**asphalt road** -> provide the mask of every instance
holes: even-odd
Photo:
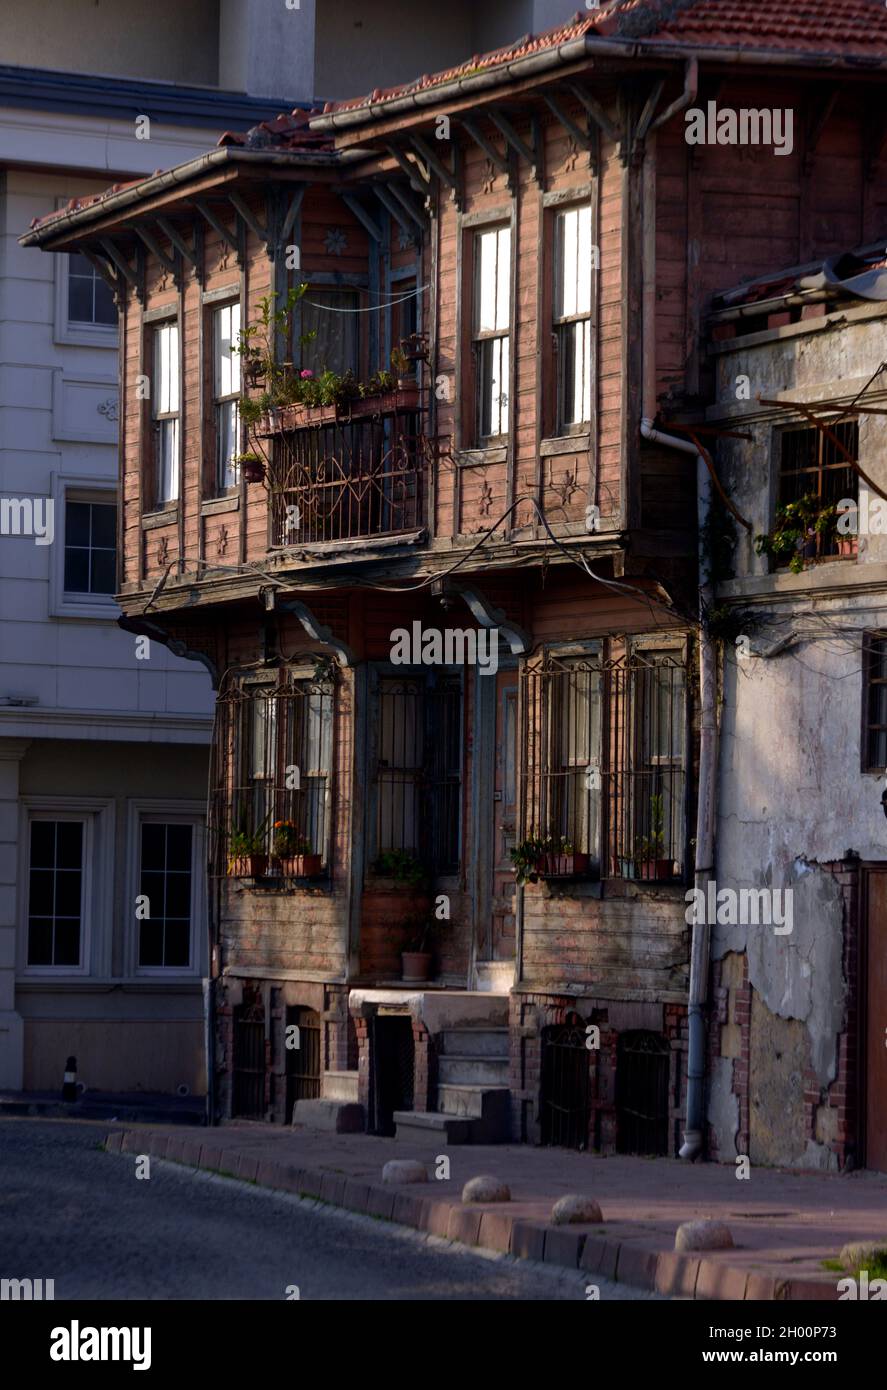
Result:
[[[387,1223],[152,1159],[150,1179],[137,1179],[135,1156],[106,1154],[101,1147],[103,1126],[64,1121],[0,1119],[0,1278],[54,1278],[56,1299],[286,1300],[297,1286],[300,1300],[585,1300],[588,1276],[503,1257],[485,1257]],[[599,1280],[601,1300],[645,1297],[639,1291]]]

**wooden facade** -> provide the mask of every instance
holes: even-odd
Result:
[[[318,656],[332,662],[335,696],[330,839],[323,878],[290,885],[214,877],[213,948],[220,1113],[232,1113],[233,1019],[246,1000],[265,1024],[268,1078],[283,1075],[286,1008],[307,1005],[321,1016],[323,1072],[358,1070],[361,1100],[371,1082],[366,1008],[349,1012],[349,991],[396,986],[410,919],[445,894],[451,914],[437,935],[435,983],[452,991],[483,990],[483,967],[515,964],[509,992],[513,1137],[541,1138],[544,1045],[570,1021],[603,1026],[603,1049],[589,1052],[588,1145],[618,1145],[618,1036],[642,1032],[662,1039],[670,1060],[665,1151],[674,1153],[682,1112],[689,940],[684,911],[695,803],[696,530],[695,461],[641,440],[643,416],[678,429],[699,419],[710,386],[700,327],[710,293],[726,284],[829,253],[883,231],[883,159],[869,129],[873,78],[844,70],[839,92],[825,69],[742,69],[741,79],[714,60],[692,66],[686,54],[658,59],[648,51],[634,60],[616,53],[494,83],[385,117],[384,105],[358,125],[319,119],[327,145],[275,140],[226,146],[199,166],[60,217],[39,236],[55,249],[83,246],[113,278],[123,310],[120,600],[128,627],[209,663],[220,683],[242,669],[271,671]],[[424,472],[419,524],[281,546],[270,522],[275,432],[253,441],[266,462],[264,482],[215,487],[211,310],[236,300],[243,324],[256,322],[261,297],[300,284],[354,292],[359,376],[388,365],[413,288],[427,353],[418,370],[419,406],[380,405],[378,418],[410,416],[410,447]],[[608,841],[595,873],[512,886],[508,851],[525,833],[518,788],[526,755],[508,710],[522,708],[526,663],[542,652],[612,661],[661,650],[680,654],[683,742],[649,757],[650,768],[680,759],[685,782],[667,880],[627,872]],[[392,632],[420,625],[499,630],[498,674],[467,665],[439,671],[459,682],[458,842],[458,863],[412,892],[373,869],[378,852],[379,682],[393,678]],[[590,208],[594,260],[590,295],[591,407],[579,427],[559,422],[554,322],[556,216],[574,207]],[[483,356],[474,339],[480,234],[508,229],[507,426],[493,438],[478,433],[477,382]],[[176,503],[157,508],[152,492],[154,417],[139,383],[152,378],[152,331],[171,317],[179,324],[181,485]],[[784,159],[767,147],[689,147],[680,104],[772,105],[775,89],[795,114],[796,148]],[[435,1069],[424,1054],[414,1107],[435,1110]],[[284,1119],[283,1087],[269,1079],[261,1113]],[[415,1044],[433,1057],[436,1042],[416,1023]],[[649,840],[648,810],[631,813]],[[611,720],[634,719],[630,697]],[[290,246],[299,248],[299,268],[286,269]],[[825,157],[842,178],[821,177]]]

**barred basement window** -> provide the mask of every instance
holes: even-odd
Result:
[[[217,703],[211,775],[210,871],[223,876],[229,871],[231,857],[252,854],[281,859],[310,855],[328,866],[330,850],[334,690],[332,674],[325,667],[313,675],[283,670],[238,677],[220,694]]]
[[[863,751],[863,766],[865,771],[883,772],[887,767],[887,634],[871,633],[865,635],[863,644],[865,681],[865,737]]]
[[[461,680],[457,677],[419,676],[407,678],[380,677],[377,694],[375,732],[375,856],[402,850],[436,873],[458,872],[460,862],[460,825],[462,734]]]
[[[521,682],[523,836],[570,855],[588,856],[587,871],[603,877],[670,879],[683,877],[686,840],[686,672],[683,654],[675,649],[637,649],[606,660],[600,651],[582,656],[558,656],[549,651],[524,666]]]

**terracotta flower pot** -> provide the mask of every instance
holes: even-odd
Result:
[[[240,466],[243,479],[248,483],[257,483],[262,481],[264,477],[264,464],[259,460],[241,462]]]
[[[647,881],[654,880],[658,881],[669,880],[674,877],[674,861],[669,859],[641,860],[638,865],[640,878]]]
[[[259,853],[242,856],[230,856],[228,862],[228,876],[239,877],[260,877],[265,874],[268,862],[268,855]]]
[[[274,858],[273,863],[277,872],[285,877],[311,877],[319,875],[322,869],[322,856],[318,854],[298,854],[286,856],[278,856]]]
[[[402,956],[402,978],[404,982],[424,982],[430,978],[430,973],[432,957],[430,953],[403,951]]]

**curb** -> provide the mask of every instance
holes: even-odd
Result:
[[[466,1245],[579,1270],[669,1297],[715,1301],[837,1301],[836,1283],[757,1274],[702,1256],[650,1249],[574,1229],[515,1218],[498,1206],[465,1205],[324,1171],[252,1157],[225,1146],[224,1139],[211,1140],[121,1128],[107,1135],[103,1146],[107,1152],[150,1155],[304,1197],[314,1198],[359,1214],[378,1217]]]

